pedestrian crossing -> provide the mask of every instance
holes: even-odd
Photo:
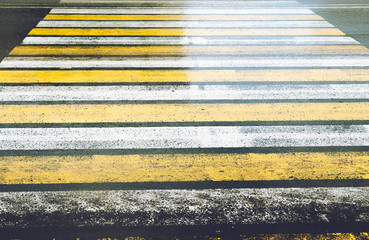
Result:
[[[120,3],[121,7],[55,7],[0,64],[0,209],[6,209],[7,219],[0,222],[1,226],[11,226],[11,222],[30,216],[38,221],[18,221],[20,227],[93,226],[174,226],[228,224],[234,225],[336,223],[349,216],[351,223],[369,221],[362,213],[368,208],[369,182],[369,50],[309,9],[304,8],[296,1],[171,1],[157,0],[125,1],[102,1],[108,4]],[[62,0],[61,4],[75,3],[83,4],[96,2],[91,0]],[[83,216],[76,220],[73,215]]]

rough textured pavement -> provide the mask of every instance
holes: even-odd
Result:
[[[1,52],[4,58],[0,64],[0,226],[6,237],[47,239],[51,237],[91,239],[101,235],[110,237],[180,238],[188,239],[196,235],[202,238],[221,237],[225,239],[312,239],[366,239],[369,220],[369,163],[369,58],[366,2],[320,1],[165,1],[161,0],[125,1],[63,0],[59,2],[32,1],[0,2],[2,17],[13,27],[6,27]]]

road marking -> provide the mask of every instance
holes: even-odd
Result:
[[[299,44],[304,45],[318,45],[341,44],[348,44],[352,45],[359,44],[357,41],[350,37],[342,36],[320,36],[304,37],[288,36],[290,37],[276,36],[272,38],[259,36],[247,37],[248,36],[240,37],[192,37],[113,37],[65,37],[40,37],[28,36],[23,40],[22,44],[39,45],[254,45],[295,45]]]
[[[91,7],[91,5],[109,6],[109,4],[113,4],[114,6],[129,7],[139,7],[143,6],[162,7],[186,7],[190,6],[191,8],[202,7],[208,8],[213,7],[229,7],[230,3],[221,1],[124,1],[118,0],[102,1],[98,1],[82,0],[77,2],[72,0],[61,0],[58,5],[69,4],[73,3],[79,5],[88,3]],[[231,3],[231,7],[259,7],[257,8],[266,7],[266,8],[273,7],[299,7],[303,6],[296,1],[232,1]]]
[[[195,181],[255,181],[278,180],[316,180],[339,179],[369,179],[368,152],[352,152],[298,153],[284,153],[262,154],[258,153],[242,154],[174,154],[152,155],[116,155],[70,156],[8,156],[0,157],[0,169],[6,169],[0,180],[0,184],[41,184],[64,183],[129,182],[172,182]]]
[[[34,101],[97,101],[146,100],[256,100],[307,99],[369,99],[369,84],[337,84],[311,85],[307,84],[291,85],[281,84],[283,85],[266,85],[261,85],[186,85],[172,86],[174,85],[154,86],[70,86],[66,87],[62,86],[6,86],[0,87],[0,101],[17,101],[21,102]]]
[[[184,226],[197,226],[201,224],[209,226],[219,225],[278,224],[293,223],[297,222],[303,224],[321,222],[336,223],[337,209],[339,209],[341,218],[350,218],[352,222],[368,221],[367,215],[359,214],[369,208],[368,196],[369,188],[349,187],[345,188],[278,188],[238,189],[168,190],[130,190],[98,191],[59,191],[7,192],[0,193],[0,205],[8,217],[3,220],[3,225],[8,226],[15,222],[19,228],[41,228],[46,225],[55,228],[88,226],[92,227],[133,226]],[[306,214],[306,210],[310,209],[313,204],[315,210],[310,214]],[[24,219],[36,219],[40,221],[28,221]],[[98,214],[99,222],[94,218]]]
[[[83,128],[0,128],[0,150],[46,150],[99,149],[176,149],[209,148],[246,148],[287,147],[300,147],[369,146],[369,125],[361,125],[339,126],[335,125],[291,126],[286,126],[239,126],[225,127],[223,126],[211,127],[111,127],[107,128],[103,127],[99,128],[95,127]]]
[[[45,16],[44,20],[91,20],[100,21],[104,20],[137,21],[141,20],[160,21],[187,21],[206,20],[210,21],[214,20],[223,21],[233,21],[240,20],[238,21],[275,20],[323,20],[325,19],[318,15],[169,15],[171,14],[163,15],[99,15],[95,14],[91,15],[80,14],[82,15],[72,14],[65,15],[59,14],[49,14]]]
[[[0,105],[0,123],[92,123],[115,122],[193,122],[202,121],[206,122],[229,121],[311,121],[334,120],[369,120],[369,103],[261,103],[257,104],[125,104],[100,104],[96,105],[88,104],[64,105]]]
[[[298,82],[332,81],[341,82],[369,81],[369,69],[282,69],[278,70],[87,70],[75,70],[71,71],[67,70],[0,70],[0,83],[128,83],[164,83],[173,82],[180,83],[203,82]]]
[[[130,55],[134,56],[147,55],[165,55],[170,56],[183,55],[187,56],[192,55],[249,55],[270,54],[274,55],[283,54],[302,54],[306,55],[343,54],[369,54],[369,49],[363,46],[357,45],[335,46],[330,45],[326,46],[195,46],[141,46],[135,47],[113,46],[19,46],[15,47],[9,55]]]
[[[263,29],[201,29],[175,29],[171,28],[153,29],[114,29],[80,28],[35,28],[30,31],[29,36],[36,35],[53,36],[255,36],[259,35],[268,36],[293,36],[298,35],[302,36],[321,35],[345,35],[343,32],[335,28],[295,28],[287,29],[283,28]]]
[[[77,8],[55,8],[50,11],[50,14],[115,14],[140,14],[138,15],[147,14],[167,14],[171,15],[176,14],[220,14],[228,15],[249,14],[269,14],[273,15],[278,14],[288,14],[286,15],[297,14],[306,15],[308,14],[315,15],[315,13],[309,9],[299,8],[237,8],[212,8],[214,9],[206,8],[153,8],[147,8],[143,7],[141,8]]]
[[[71,20],[67,21],[40,21],[37,25],[38,28],[332,28],[334,26],[325,21],[76,21]]]
[[[150,69],[155,68],[159,69],[176,68],[243,68],[298,68],[302,66],[306,68],[311,67],[369,67],[369,56],[348,55],[323,56],[313,55],[308,57],[300,55],[293,55],[289,56],[243,56],[219,57],[215,58],[207,56],[192,57],[188,56],[182,57],[153,57],[149,58],[145,57],[56,57],[6,57],[0,64],[0,68],[8,68],[12,69],[25,68],[31,69],[40,68],[53,69],[68,68],[79,69],[83,68],[92,69],[97,69],[101,68],[106,69],[116,68],[127,69]]]
[[[314,9],[318,8],[325,9],[342,9],[340,8],[349,9],[355,9],[359,8],[362,9],[369,8],[369,4],[355,4],[339,3],[335,3],[333,4],[305,4],[304,7],[307,8],[311,9],[310,8]]]

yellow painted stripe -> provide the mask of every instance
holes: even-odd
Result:
[[[343,32],[335,28],[309,28],[271,29],[175,29],[171,28],[165,29],[97,29],[91,28],[87,29],[75,28],[34,28],[28,35],[54,35],[77,36],[235,36],[258,35],[266,35],[270,36],[275,35],[301,35],[299,36],[308,35],[345,35]]]
[[[274,82],[293,81],[302,81],[306,82],[313,81],[369,81],[369,69],[301,69],[297,70],[289,69],[281,70],[72,70],[0,70],[0,83],[82,83],[125,82],[175,82],[179,83],[202,82],[261,82],[270,81]]]
[[[355,54],[369,54],[369,49],[363,46],[353,45],[349,45],[347,46],[236,46],[232,47],[226,46],[136,46],[132,47],[120,46],[41,46],[17,46],[9,55],[228,55],[234,54],[241,55],[272,54]]]
[[[369,120],[369,103],[264,103],[260,104],[136,104],[118,105],[100,104],[96,105],[90,104],[68,105],[0,105],[0,123],[80,123],[123,122],[181,122],[204,121],[216,122],[219,121],[290,121],[337,120]]]
[[[49,14],[43,19],[48,20],[118,20],[125,21],[130,20],[137,21],[141,20],[162,21],[166,21],[171,20],[171,21],[194,20],[235,20],[233,21],[242,20],[324,20],[321,16],[315,15],[82,15],[65,15]]]
[[[242,236],[242,240],[284,240],[288,239],[299,240],[359,240],[368,239],[369,237],[369,233],[365,232],[361,232],[363,233],[321,233],[323,234],[315,233],[303,233],[281,234],[260,234],[252,236]]]
[[[2,174],[0,184],[36,184],[59,183],[82,183],[105,182],[128,182],[203,181],[222,181],[287,180],[298,179],[311,180],[334,179],[369,179],[369,152],[330,152],[326,153],[284,153],[262,154],[258,153],[242,154],[175,154],[153,155],[103,155],[81,156],[0,156],[0,167]]]

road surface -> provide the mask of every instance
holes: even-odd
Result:
[[[364,1],[296,1],[292,0],[240,1],[143,0],[139,1],[119,0],[63,0],[59,1],[4,1],[0,3],[5,35],[2,40],[0,71],[0,227],[8,239],[98,239],[140,237],[146,239],[197,238],[248,239],[366,239],[369,220],[369,74],[368,2]]]

